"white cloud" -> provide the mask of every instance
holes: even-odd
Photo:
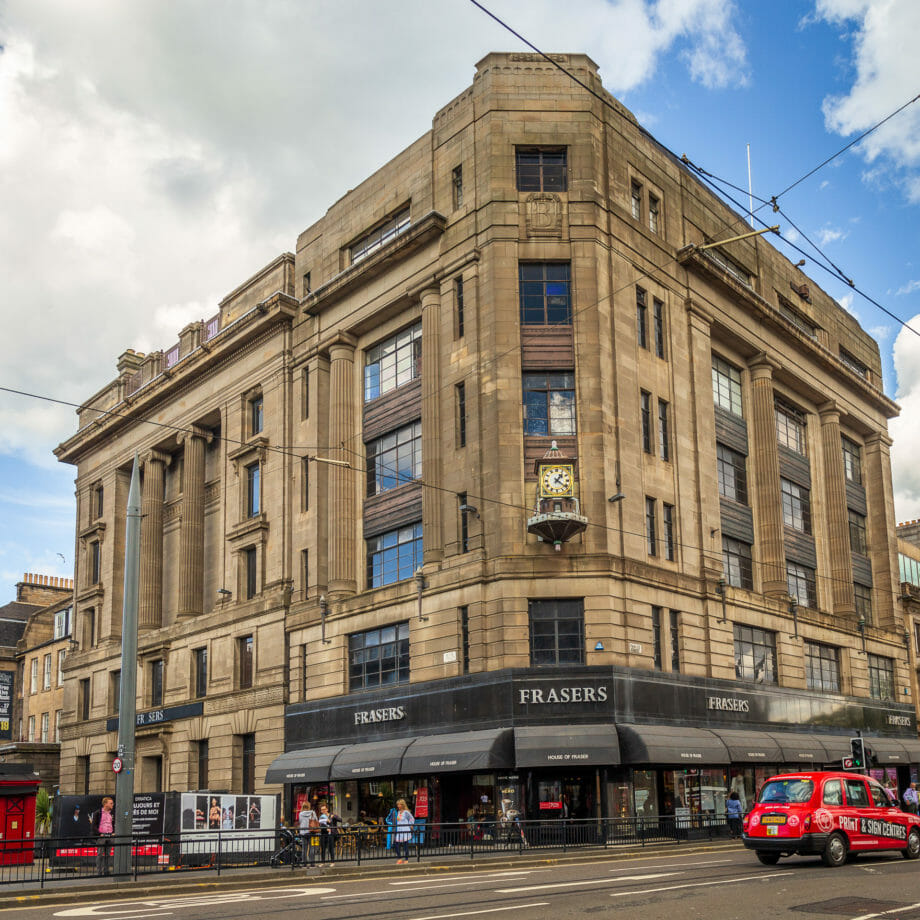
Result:
[[[894,343],[893,356],[897,379],[896,399],[901,408],[901,416],[889,422],[889,429],[893,442],[891,453],[896,517],[900,521],[920,518],[920,465],[916,462],[920,453],[920,426],[915,422],[920,416],[920,336],[902,327]],[[907,322],[913,329],[920,331],[920,313]]]
[[[899,288],[896,293],[898,295],[904,295],[913,293],[920,290],[920,280],[912,280]]]
[[[846,238],[847,233],[839,228],[825,226],[818,231],[818,236],[821,247],[825,247],[830,243],[838,242]]]

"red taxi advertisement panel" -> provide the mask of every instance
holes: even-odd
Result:
[[[880,850],[898,850],[908,859],[920,858],[920,817],[903,812],[877,781],[860,774],[829,772],[809,772],[775,776],[766,782],[761,790],[756,804],[744,821],[744,845],[754,851],[762,863],[774,866],[781,856],[818,854],[827,866],[840,866],[850,853]]]

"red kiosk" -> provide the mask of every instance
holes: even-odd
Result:
[[[31,770],[31,765],[15,764],[0,764],[0,865],[32,864],[34,855],[34,840],[36,797],[40,782],[40,776]]]

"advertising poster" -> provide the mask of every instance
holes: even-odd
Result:
[[[12,711],[14,676],[14,671],[0,671],[0,739],[8,740],[12,739]]]

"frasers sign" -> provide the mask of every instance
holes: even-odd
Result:
[[[398,721],[404,719],[406,715],[403,705],[394,707],[388,707],[370,710],[356,711],[353,715],[355,725],[364,725],[373,724],[390,721]]]
[[[523,705],[591,703],[604,702],[608,700],[608,691],[606,686],[593,687],[583,686],[575,686],[571,687],[527,688],[518,690],[518,704]]]
[[[707,699],[707,709],[709,710],[742,713],[749,713],[750,709],[750,702],[747,698],[727,697],[709,696]]]

